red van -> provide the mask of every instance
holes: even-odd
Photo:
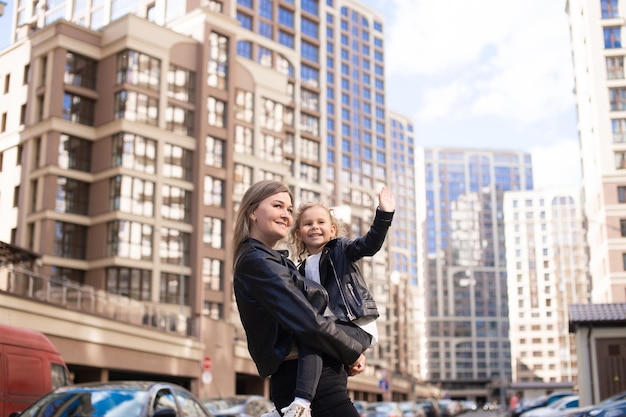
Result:
[[[3,325],[0,325],[0,417],[7,417],[12,413],[23,410],[39,398],[58,387],[71,384],[71,379],[68,369],[59,352],[51,342],[43,333],[33,330]]]

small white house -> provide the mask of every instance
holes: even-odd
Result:
[[[578,363],[578,387],[580,395],[580,406],[595,404],[612,395],[626,390],[626,303],[612,303],[610,304],[577,304],[569,306],[569,332],[575,334],[575,339]]]

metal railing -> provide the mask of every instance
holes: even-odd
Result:
[[[77,311],[131,324],[145,326],[184,336],[195,336],[191,319],[179,311],[171,311],[179,307],[172,305],[169,309],[159,304],[151,304],[101,290],[88,285],[82,285],[72,281],[60,280],[18,268],[14,267],[0,270],[0,291],[14,295],[58,306]]]

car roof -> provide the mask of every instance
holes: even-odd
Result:
[[[55,390],[58,392],[65,392],[77,390],[92,390],[94,391],[112,389],[141,390],[148,390],[159,387],[168,387],[178,389],[186,389],[176,383],[153,381],[109,381],[107,382],[91,382],[75,384],[62,387]]]

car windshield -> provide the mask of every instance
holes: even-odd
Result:
[[[149,395],[145,392],[129,390],[95,391],[83,390],[72,390],[49,394],[38,401],[22,413],[19,417],[70,416],[121,417],[139,417],[145,404],[147,404]]]
[[[566,396],[554,402],[547,406],[548,408],[557,409],[561,406],[572,400],[575,397],[571,396]]]

